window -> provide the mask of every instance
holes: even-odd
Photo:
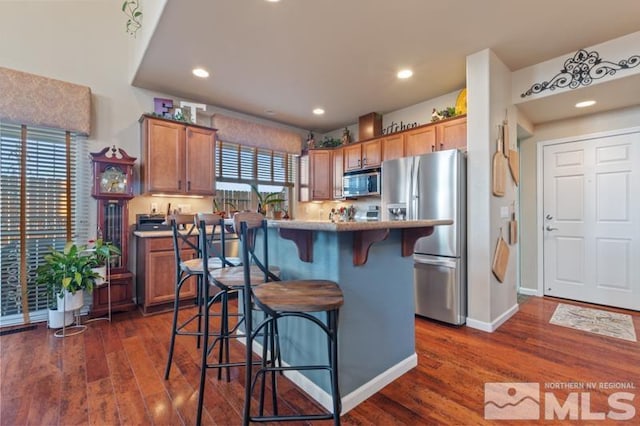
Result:
[[[64,247],[68,236],[82,243],[88,239],[89,161],[78,163],[77,158],[87,158],[86,143],[79,143],[72,134],[57,130],[31,128],[1,123],[0,128],[0,171],[0,326],[21,324],[24,320],[23,312],[22,285],[26,283],[28,308],[31,322],[45,319],[47,306],[46,289],[35,284],[37,268],[52,246],[60,250]]]
[[[216,152],[216,185],[217,193],[216,198],[222,211],[229,206],[238,210],[251,209],[257,207],[257,201],[253,196],[250,185],[256,185],[261,193],[278,192],[282,191],[286,206],[291,198],[291,192],[295,182],[295,157],[291,154],[225,142],[218,142]]]

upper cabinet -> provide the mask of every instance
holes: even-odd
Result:
[[[434,150],[435,150],[436,138],[436,126],[424,126],[407,131],[405,137],[405,156],[415,156],[425,154]]]
[[[191,125],[144,115],[141,119],[142,149],[142,159],[141,170],[143,193],[158,193],[192,195],[215,195],[215,129],[195,125]]]
[[[333,199],[334,190],[333,185],[333,177],[332,173],[333,167],[333,158],[331,150],[313,150],[309,152],[309,165],[310,175],[309,184],[311,195],[311,200],[329,200]]]
[[[399,158],[405,156],[405,142],[406,135],[403,133],[397,133],[382,139],[382,161],[389,160]]]
[[[365,142],[348,145],[344,147],[344,166],[345,172],[380,166],[381,162],[381,139],[376,139]]]
[[[461,149],[466,149],[467,145],[467,121],[466,116],[445,121],[436,125],[436,130],[438,149],[443,150],[458,148]]]
[[[344,163],[344,148],[338,148],[333,151],[333,199],[339,199],[343,198],[343,185]]]

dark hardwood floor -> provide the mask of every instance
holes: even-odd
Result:
[[[178,339],[171,378],[165,382],[163,376],[169,338],[171,314],[161,314],[145,317],[136,312],[113,315],[113,322],[99,321],[90,323],[85,333],[63,339],[54,337],[53,332],[40,325],[35,329],[0,337],[0,399],[0,424],[5,425],[137,425],[190,425],[195,423],[200,352],[195,348],[195,338],[183,337]],[[457,425],[492,424],[484,418],[484,384],[488,382],[538,382],[543,392],[547,383],[589,382],[608,383],[632,383],[636,389],[625,390],[634,394],[635,418],[622,424],[640,424],[640,343],[600,336],[548,324],[558,300],[531,297],[523,301],[517,314],[494,333],[490,334],[464,327],[456,328],[416,318],[418,366],[342,417],[344,425]],[[242,369],[233,369],[231,382],[218,381],[213,370],[209,371],[205,397],[204,424],[233,425],[240,423],[244,384]],[[285,412],[311,408],[316,405],[292,384],[283,383],[280,389]],[[609,412],[607,397],[613,390],[598,389],[590,394],[590,412]],[[570,391],[553,389],[557,401],[564,401]],[[633,316],[636,332],[640,332],[640,313],[625,311]],[[242,357],[243,346],[236,344],[232,355]],[[539,421],[545,424],[581,422]],[[536,424],[515,420],[514,424]],[[510,424],[505,421],[493,421],[494,424]],[[610,420],[596,422],[606,425]]]

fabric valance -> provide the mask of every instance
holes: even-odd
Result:
[[[6,68],[0,67],[0,120],[5,120],[11,123],[60,129],[87,136],[91,133],[91,91],[88,87],[27,73]]]
[[[212,117],[212,126],[217,129],[217,138],[222,141],[236,143],[244,145],[269,149],[275,151],[288,153],[297,155],[301,154],[302,138],[298,133],[245,120],[217,114]]]

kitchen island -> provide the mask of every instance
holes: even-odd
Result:
[[[344,304],[340,311],[339,326],[339,382],[344,413],[380,390],[386,385],[417,365],[417,356],[415,352],[414,318],[413,267],[411,256],[416,239],[432,234],[434,226],[452,224],[451,220],[344,222],[287,220],[269,222],[269,263],[280,267],[282,279],[326,279],[338,282],[344,294]],[[326,339],[318,329],[295,318],[285,318],[279,323],[280,343],[283,347],[284,363],[321,363],[327,358]],[[325,372],[310,371],[302,373],[294,372],[288,377],[330,411],[331,404],[329,378]]]

